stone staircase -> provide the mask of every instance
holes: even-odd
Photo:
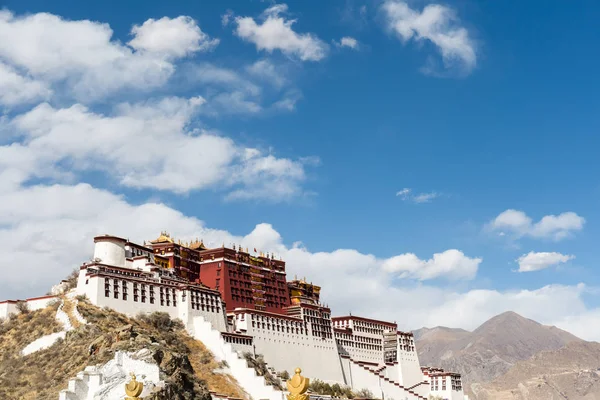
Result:
[[[230,373],[238,382],[243,389],[255,400],[285,400],[285,392],[280,391],[267,384],[264,377],[257,375],[256,371],[252,368],[248,367],[247,362],[244,358],[240,357],[230,344],[225,342],[220,332],[212,328],[212,325],[200,316],[196,316],[188,329],[193,337],[201,341],[214,355],[218,361],[226,361]]]
[[[381,393],[387,398],[410,400],[427,400],[427,398],[417,393],[411,389],[421,384],[421,382],[409,388],[402,385],[384,376],[384,371],[385,367],[377,367],[350,359],[351,364],[363,371],[368,372],[368,376],[363,374],[360,378],[363,382],[369,382],[367,388],[372,391],[374,396],[376,397]]]
[[[103,382],[102,375],[95,367],[88,367],[83,371],[78,373],[76,377],[69,380],[67,389],[63,390],[59,393],[59,400],[77,400],[88,399],[90,393],[94,393],[99,389]]]

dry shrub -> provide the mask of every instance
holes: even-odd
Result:
[[[19,313],[24,314],[26,314],[30,312],[27,302],[23,301],[17,301],[16,306],[17,309]]]
[[[79,274],[79,268],[75,268],[67,277],[65,280],[67,283],[65,292],[66,291],[68,291],[76,287],[77,287],[77,285]]]

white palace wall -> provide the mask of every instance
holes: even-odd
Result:
[[[27,306],[30,311],[34,311],[46,308],[51,303],[58,297],[56,296],[41,296],[43,297],[30,298],[22,301],[27,304]],[[17,314],[18,310],[17,305],[21,300],[15,301],[13,300],[7,300],[0,303],[0,319],[4,319],[8,318],[12,314]]]
[[[83,268],[80,272],[77,290],[78,294],[87,296],[91,303],[101,307],[108,307],[130,316],[135,316],[140,313],[165,312],[173,318],[180,318],[186,326],[192,323],[192,319],[196,316],[201,316],[219,330],[226,331],[226,315],[219,292],[189,289],[181,291],[175,287],[160,283],[137,280],[133,277],[109,275],[111,276],[89,276],[87,268]],[[150,283],[154,288],[154,303],[150,303],[149,288]],[[146,299],[142,302],[141,289],[142,284],[146,285]],[[161,287],[165,296],[169,293],[169,301],[165,301],[161,304]],[[117,299],[114,294],[115,280],[119,289]],[[200,306],[201,296],[206,304],[203,311]],[[137,284],[138,296],[136,301],[134,284]],[[196,299],[198,299],[197,307],[192,308],[192,303],[196,304]],[[106,287],[110,287],[107,297],[106,295]]]
[[[424,381],[423,374],[420,367],[418,356],[416,351],[407,351],[402,349],[400,342],[399,341],[397,356],[398,357],[399,375],[398,382],[406,387],[412,386]]]
[[[268,318],[270,322],[265,323],[260,320],[253,321],[252,318],[262,317],[262,315],[247,313],[236,313],[236,328],[245,334],[254,337],[255,354],[262,354],[266,362],[278,372],[287,371],[291,376],[296,367],[300,367],[306,376],[313,379],[317,378],[323,381],[341,384],[345,383],[336,344],[334,339],[324,339],[313,336],[310,331],[307,335],[304,323],[301,319],[274,314],[263,317]],[[281,330],[277,330],[273,325],[268,325],[273,322],[285,328]],[[302,327],[304,333],[296,333],[296,327]],[[255,321],[255,326],[251,323]],[[290,327],[290,332],[286,329]]]

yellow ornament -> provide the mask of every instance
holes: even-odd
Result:
[[[292,378],[287,381],[287,388],[290,393],[291,394],[287,395],[288,400],[308,400],[309,397],[306,393],[309,387],[309,379],[300,375],[302,372],[300,368],[296,368],[295,374]]]
[[[131,373],[131,381],[129,382],[125,385],[125,389],[126,395],[127,395],[126,400],[133,400],[140,399],[139,397],[143,390],[144,386],[143,382],[138,382],[134,373]]]

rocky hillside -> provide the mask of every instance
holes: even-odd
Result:
[[[79,301],[77,308],[88,324],[73,324],[73,328],[49,347],[23,356],[22,351],[27,345],[44,336],[61,331],[62,327],[55,319],[57,304],[46,309],[32,312],[27,310],[0,323],[0,399],[7,400],[56,400],[61,389],[66,389],[68,380],[89,365],[100,365],[112,360],[116,351],[130,352],[148,349],[151,357],[159,367],[160,375],[165,385],[151,394],[151,400],[168,399],[193,399],[210,400],[209,390],[235,397],[245,397],[244,393],[232,378],[219,372],[220,366],[206,348],[187,334],[180,323],[170,320],[167,314],[157,313],[145,317],[131,318],[108,309],[100,309],[84,301]],[[69,301],[65,299],[65,310],[70,308],[66,306]]]
[[[600,344],[587,342],[575,341],[560,349],[551,351],[543,351],[524,361],[517,362],[508,372],[489,383],[473,384],[472,388],[477,400],[548,400],[561,399],[600,400]]]
[[[463,375],[464,385],[468,393],[473,393],[472,384],[490,382],[509,371],[517,362],[525,360],[542,351],[557,350],[570,343],[583,342],[569,333],[554,327],[545,326],[512,312],[506,312],[490,319],[472,332],[441,327],[430,329],[419,330],[416,334],[418,354],[422,364],[440,366],[445,369],[458,372]]]
[[[431,329],[423,328],[413,332],[419,351],[420,357],[424,357],[426,360],[437,361],[444,352],[444,349],[450,344],[456,342],[470,334],[470,332],[462,329],[458,329],[442,327],[436,327]],[[421,359],[422,365],[428,365],[428,364]]]

